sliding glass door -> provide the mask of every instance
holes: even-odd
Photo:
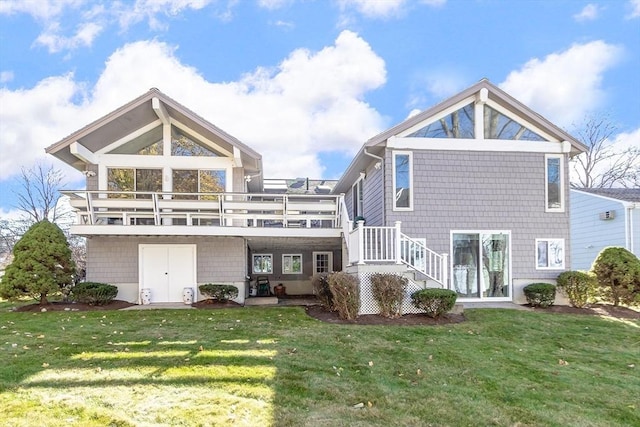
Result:
[[[452,232],[452,262],[453,266],[451,288],[458,293],[459,298],[476,298],[480,299],[505,298],[510,298],[510,251],[510,235],[508,231],[495,231],[479,232],[474,231],[470,232]]]

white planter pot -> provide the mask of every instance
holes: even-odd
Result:
[[[183,300],[184,304],[189,305],[193,303],[194,297],[194,292],[193,288],[189,287],[185,287],[183,290]]]
[[[143,288],[145,289],[141,289],[140,296],[141,304],[143,305],[147,305],[151,303],[151,289],[147,288]]]

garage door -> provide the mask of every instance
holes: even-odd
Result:
[[[139,245],[140,289],[151,289],[151,303],[176,302],[181,302],[184,287],[196,288],[196,245]]]

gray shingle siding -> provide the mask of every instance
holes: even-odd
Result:
[[[384,192],[380,190],[383,188],[383,177],[382,168],[378,169],[372,167],[366,171],[366,178],[364,179],[363,196],[364,199],[363,204],[364,216],[366,220],[366,225],[373,226],[380,226],[384,225],[384,208],[383,204],[384,198]]]
[[[199,283],[217,281],[224,282],[243,281],[246,274],[247,264],[246,247],[242,238],[224,237],[189,238],[173,237],[147,238],[141,237],[94,237],[87,240],[87,281],[93,281],[111,283],[137,283],[139,277],[138,244],[197,244],[197,279]]]
[[[427,247],[441,253],[450,253],[451,230],[500,230],[511,231],[513,280],[524,278],[555,279],[560,271],[535,270],[535,238],[565,238],[565,267],[570,266],[569,251],[569,224],[568,183],[565,175],[565,213],[545,213],[545,157],[544,153],[429,151],[413,151],[414,210],[409,212],[393,212],[392,197],[386,197],[386,225],[393,225],[395,221],[402,221],[402,231],[410,237],[427,239]],[[387,195],[392,194],[392,150],[387,150],[385,163],[386,175],[385,190]],[[565,160],[565,173],[568,168]]]

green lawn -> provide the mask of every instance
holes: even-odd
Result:
[[[325,324],[307,317],[301,308],[251,308],[220,310],[159,310],[155,311],[11,313],[0,305],[0,412],[5,426],[245,425],[250,426],[491,426],[640,426],[640,322],[494,309],[466,310],[468,322],[447,326],[361,326]]]

